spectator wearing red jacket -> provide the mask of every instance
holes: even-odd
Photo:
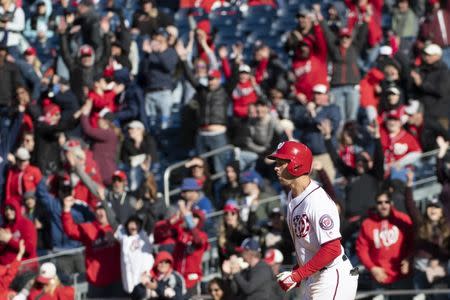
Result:
[[[6,199],[9,201],[14,201],[20,204],[23,196],[25,192],[35,191],[37,185],[42,177],[41,171],[37,167],[30,165],[30,160],[31,156],[27,149],[20,147],[16,152],[14,157],[15,159],[15,165],[10,169],[8,171],[6,183]]]
[[[3,219],[5,224],[0,230],[0,265],[6,265],[11,263],[15,260],[20,244],[20,240],[25,240],[25,251],[24,258],[27,259],[35,258],[37,249],[37,233],[33,222],[22,216],[20,206],[18,202],[9,202],[7,201],[4,208]]]
[[[261,92],[254,78],[251,73],[251,68],[247,65],[243,64],[239,66],[239,80],[237,84],[232,93],[233,105],[233,112],[234,116],[240,119],[247,118],[248,116],[249,106],[254,103],[258,100],[258,96]]]
[[[409,255],[412,254],[413,244],[413,238],[412,234],[413,230],[412,222],[409,216],[395,209],[388,193],[383,191],[376,197],[376,209],[373,211],[369,211],[369,217],[362,222],[360,232],[356,244],[356,251],[359,258],[362,263],[370,272],[374,280],[376,285],[386,288],[393,289],[408,289],[410,285],[407,275],[410,273]]]
[[[23,240],[20,240],[19,245],[19,249],[17,253],[16,259],[10,264],[5,266],[0,265],[0,299],[10,299],[9,296],[16,293],[8,288],[14,279],[19,269],[23,255],[25,254],[25,244]]]
[[[204,253],[209,247],[207,234],[202,230],[205,220],[205,216],[202,211],[195,209],[191,211],[181,204],[180,209],[184,222],[178,224],[176,228],[176,240],[173,254],[174,260],[174,269],[179,272],[184,277],[186,284],[187,294],[193,296],[197,290],[197,285],[201,282],[202,276],[202,258]]]
[[[113,229],[108,222],[105,210],[103,206],[97,206],[95,211],[96,221],[76,224],[70,212],[75,200],[73,196],[69,195],[63,199],[64,205],[64,210],[61,217],[64,231],[71,239],[78,240],[86,247],[85,252],[85,257],[86,275],[89,286],[88,297],[98,298],[119,296],[123,293],[121,284],[120,263],[120,245],[114,238],[113,233]]]
[[[295,55],[293,60],[292,67],[295,77],[295,90],[297,99],[301,102],[305,103],[312,100],[313,96],[313,87],[318,84],[322,84],[328,87],[327,72],[327,47],[325,38],[322,30],[318,22],[316,20],[313,28],[315,39],[316,39],[314,43],[309,39],[304,39],[298,42],[298,47],[295,51]]]
[[[412,135],[402,128],[402,125],[400,115],[394,112],[394,113],[388,115],[384,125],[380,131],[381,137],[381,141],[385,157],[385,164],[389,167],[395,164],[399,167],[403,167],[409,165],[418,159],[422,151],[420,146],[416,139]]]
[[[75,296],[75,292],[73,287],[67,286],[62,285],[56,273],[56,267],[52,262],[47,262],[42,264],[40,268],[39,273],[35,280],[34,284],[29,293],[27,300],[72,300]]]
[[[360,107],[366,110],[366,113],[370,122],[376,119],[378,115],[378,109],[380,100],[381,86],[381,82],[385,79],[384,73],[380,70],[376,68],[372,68],[365,76],[360,82]]]

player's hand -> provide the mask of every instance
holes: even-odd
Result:
[[[291,290],[296,287],[299,282],[293,277],[295,277],[293,272],[285,271],[287,272],[283,272],[277,275],[277,281],[280,287],[286,292],[290,291]]]
[[[387,278],[387,275],[384,269],[380,267],[373,267],[370,271],[375,280],[379,283],[384,283]]]

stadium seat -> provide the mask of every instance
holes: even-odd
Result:
[[[264,17],[270,17],[275,15],[276,13],[276,9],[269,5],[260,5],[256,6],[249,6],[247,11],[246,14],[248,16],[252,16],[259,17],[263,16]]]

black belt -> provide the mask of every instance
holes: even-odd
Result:
[[[349,260],[348,259],[348,258],[345,254],[341,256],[342,260],[343,261]],[[326,271],[325,270],[329,268],[325,267],[323,268],[318,272]]]
[[[350,275],[353,276],[357,276],[359,275],[359,271],[358,267],[354,267],[354,268],[350,270]],[[342,261],[345,261],[349,258],[345,255],[346,254],[342,255]],[[325,268],[322,268],[319,272],[325,271],[327,268],[328,267],[323,267]]]

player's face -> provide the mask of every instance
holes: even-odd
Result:
[[[291,177],[287,169],[288,161],[286,160],[276,159],[275,165],[274,169],[278,178],[279,182],[283,185],[287,185],[290,183],[291,179]]]
[[[380,216],[380,217],[385,218],[389,216],[391,208],[391,202],[387,195],[383,194],[379,196],[376,203],[377,203],[377,210]]]

